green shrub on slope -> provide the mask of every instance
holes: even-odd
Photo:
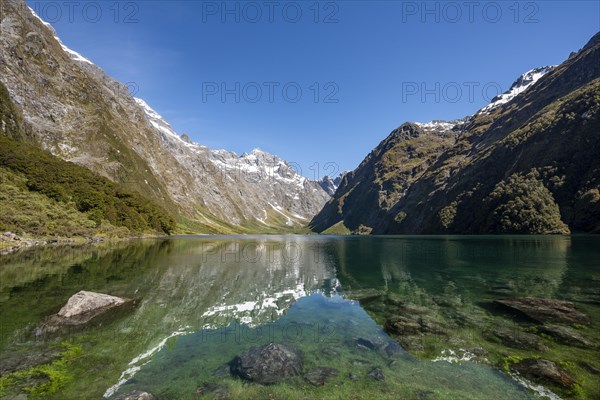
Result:
[[[527,233],[541,234],[554,233],[569,233],[569,228],[562,222],[559,208],[550,192],[538,178],[536,170],[525,175],[519,174],[513,174],[509,178],[498,183],[494,189],[484,201],[490,205],[489,224],[493,232],[502,233],[514,233],[518,234]]]

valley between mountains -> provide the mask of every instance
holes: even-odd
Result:
[[[540,67],[522,74],[509,90],[472,115],[453,121],[407,122],[391,132],[353,171],[315,181],[300,175],[288,161],[258,149],[239,155],[226,150],[212,150],[174,131],[170,124],[144,100],[132,96],[125,85],[111,78],[89,60],[65,46],[50,25],[39,18],[22,0],[4,0],[0,26],[0,229],[3,248],[55,241],[188,233],[326,233],[334,234],[491,233],[549,234],[600,233],[600,33],[559,65]]]

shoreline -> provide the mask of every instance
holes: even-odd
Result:
[[[51,246],[57,247],[69,245],[74,246],[97,245],[114,242],[122,242],[136,239],[155,238],[167,238],[167,235],[141,235],[120,237],[114,236],[80,236],[68,238],[66,237],[33,237],[28,235],[24,236],[20,236],[10,232],[0,233],[0,256],[12,254],[22,251],[35,248],[41,248]]]

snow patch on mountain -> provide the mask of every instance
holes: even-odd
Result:
[[[295,169],[285,161],[276,156],[258,149],[254,149],[251,153],[244,153],[238,157],[234,152],[230,152],[225,150],[217,150],[211,151],[212,155],[211,160],[222,172],[234,173],[247,182],[271,180],[272,183],[278,182],[303,190],[308,179],[297,173]]]
[[[343,178],[349,171],[342,171],[337,177],[333,178],[326,175],[322,179],[318,181],[319,185],[332,197],[341,183]]]
[[[181,136],[178,135],[171,126],[162,116],[146,103],[143,99],[139,98],[134,98],[135,102],[142,108],[152,126],[162,133],[167,137],[175,140],[186,146],[191,148],[198,147],[205,147],[192,142],[186,134],[187,140]]]
[[[290,185],[299,189],[303,189],[308,179],[300,175],[288,163],[276,156],[255,148],[249,153],[244,153],[240,156],[233,152],[225,150],[208,150],[210,159],[216,167],[216,171],[222,174],[227,172],[227,176],[236,175],[248,182],[257,182],[271,180]],[[143,110],[152,126],[170,139],[189,148],[206,148],[178,135],[165,119],[142,99],[134,98],[136,102]],[[298,193],[293,193],[294,197],[298,198]]]
[[[521,75],[511,86],[508,91],[493,98],[491,103],[480,110],[479,113],[487,113],[503,104],[505,104],[509,102],[521,93],[534,84],[542,77],[549,72],[553,70],[556,66],[545,66],[543,67],[535,68]]]
[[[452,121],[434,120],[426,123],[416,122],[414,123],[426,131],[436,131],[445,132],[453,129],[457,125],[458,121]]]

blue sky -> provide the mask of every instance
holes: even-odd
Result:
[[[459,118],[474,113],[501,89],[505,91],[520,74],[537,66],[559,64],[600,30],[599,1],[414,2],[400,1],[277,2],[165,1],[74,1],[28,1],[29,5],[54,26],[64,43],[96,63],[115,79],[128,83],[135,96],[145,99],[180,133],[186,133],[198,143],[241,153],[258,147],[299,165],[304,175],[311,178],[334,172],[333,162],[341,170],[353,169],[390,131],[404,122]]]

